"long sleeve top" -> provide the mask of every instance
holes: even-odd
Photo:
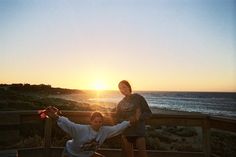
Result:
[[[66,146],[67,151],[71,154],[78,157],[90,157],[102,144],[105,140],[106,139],[115,136],[119,134],[126,128],[130,125],[129,121],[123,121],[123,122],[113,126],[103,126],[97,131],[93,130],[90,125],[86,125],[78,124],[71,122],[68,118],[61,116],[60,116],[57,121],[58,126],[72,137],[72,139],[67,141]]]
[[[139,117],[139,119],[136,125],[132,125],[131,127],[125,129],[125,130],[123,133],[124,135],[129,136],[145,136],[145,120],[151,117],[152,113],[144,97],[138,94],[132,94],[129,96],[127,96],[122,99],[118,104],[116,110],[116,117],[119,122],[124,120],[128,120],[131,118],[129,117],[135,116],[137,109],[139,109],[141,113]]]

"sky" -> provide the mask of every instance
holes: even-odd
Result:
[[[236,0],[0,0],[0,83],[16,83],[49,84],[55,87],[78,89],[100,89],[117,90],[118,82],[125,79],[130,82],[134,90],[169,91],[217,91],[236,92]]]

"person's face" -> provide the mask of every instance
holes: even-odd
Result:
[[[94,119],[90,121],[91,125],[92,128],[96,131],[98,131],[103,124],[103,118],[101,117],[95,117]]]
[[[126,85],[124,83],[120,83],[119,86],[118,86],[120,91],[123,95],[127,96],[131,94],[130,88]]]

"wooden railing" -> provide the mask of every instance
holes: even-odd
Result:
[[[211,129],[215,128],[221,130],[228,131],[236,133],[236,119],[230,118],[214,117],[206,115],[200,114],[195,114],[187,113],[185,114],[153,114],[150,120],[147,121],[147,124],[153,126],[159,126],[163,125],[168,126],[194,126],[202,128],[202,133],[203,139],[202,148],[203,148],[202,152],[176,152],[166,151],[148,150],[149,157],[160,156],[173,157],[182,156],[180,157],[189,156],[204,156],[206,157],[215,156],[211,153],[210,140]],[[19,125],[24,124],[30,124],[40,120],[37,111],[0,111],[0,139],[4,140],[4,137],[7,141],[17,135],[17,129]],[[52,149],[56,150],[58,148],[52,147],[52,130],[53,124],[51,119],[46,119],[45,123],[44,132],[44,144],[43,148],[38,149],[44,150],[42,156],[52,156]],[[85,124],[89,124],[89,119],[91,112],[85,111],[63,111],[63,115],[67,117],[71,120],[77,123]],[[112,154],[113,157],[120,156],[121,153],[120,150],[102,149],[101,151],[108,156]],[[114,113],[104,113],[105,117],[105,124],[107,125],[114,124],[112,118],[114,115]],[[7,133],[11,135],[7,137]]]

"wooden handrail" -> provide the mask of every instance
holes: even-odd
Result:
[[[203,148],[204,156],[207,157],[211,156],[210,143],[210,129],[214,128],[226,131],[236,132],[236,118],[229,118],[212,116],[201,114],[197,114],[187,113],[183,114],[177,113],[179,114],[154,114],[147,122],[148,125],[155,126],[165,125],[178,126],[194,126],[201,127],[203,132]],[[0,129],[9,126],[35,122],[40,120],[37,111],[0,111]],[[78,123],[85,124],[89,123],[89,118],[91,114],[91,111],[62,111],[63,114],[71,120]],[[47,119],[45,123],[45,140],[44,147],[46,152],[51,146],[52,119]],[[110,112],[106,112],[108,113],[104,113],[105,117],[105,124],[110,125],[114,124],[113,118],[115,113]]]

